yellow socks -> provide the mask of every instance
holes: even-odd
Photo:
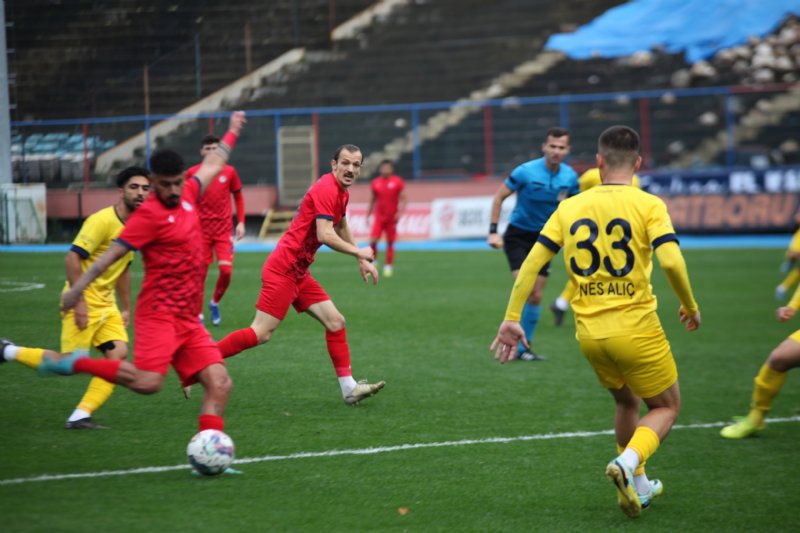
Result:
[[[751,410],[748,416],[757,426],[763,424],[767,413],[770,409],[774,398],[781,390],[786,380],[788,372],[779,372],[772,369],[765,363],[761,368],[754,381],[754,386],[751,405]]]
[[[645,467],[646,461],[641,461],[637,467],[634,471],[634,476],[638,476],[645,475]],[[618,444],[616,446],[618,455],[620,455],[625,451],[625,447]]]
[[[98,377],[94,377],[90,382],[86,392],[80,402],[77,408],[91,414],[106,402],[113,392],[115,385]]]
[[[40,365],[42,361],[45,349],[35,348],[19,347],[15,360],[33,369],[37,369]]]
[[[660,443],[659,437],[651,428],[644,426],[639,426],[636,430],[627,447],[633,449],[639,457],[640,465],[643,465],[647,460],[657,449]]]

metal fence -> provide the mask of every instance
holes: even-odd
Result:
[[[597,135],[606,127],[619,123],[635,127],[641,134],[645,168],[702,168],[743,165],[756,166],[800,163],[800,86],[761,87],[725,87],[532,97],[514,97],[492,100],[324,108],[260,109],[248,110],[248,126],[232,157],[245,184],[276,184],[281,152],[277,141],[281,127],[303,125],[313,127],[315,160],[320,174],[329,168],[329,155],[339,144],[359,144],[367,157],[366,172],[373,172],[379,159],[394,159],[398,172],[411,179],[460,179],[488,175],[504,175],[518,163],[538,155],[546,128],[558,125],[571,129],[572,164],[579,168],[593,165]],[[199,138],[212,131],[220,135],[225,132],[228,111],[193,115],[161,115],[13,122],[12,156],[15,182],[26,183],[44,182],[53,187],[84,187],[108,185],[115,169],[128,164],[144,164],[153,149],[169,145],[183,154],[189,164],[199,159]]]

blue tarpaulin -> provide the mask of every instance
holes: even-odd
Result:
[[[670,53],[685,52],[687,60],[691,63],[710,57],[717,51],[744,43],[751,36],[762,36],[776,29],[788,14],[800,14],[800,0],[635,0],[609,10],[602,15],[573,33],[552,35],[545,48],[561,51],[573,59],[586,59],[597,56],[609,58],[627,56],[639,51],[646,51],[660,46]]]

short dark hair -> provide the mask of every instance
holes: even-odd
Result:
[[[569,136],[569,132],[566,128],[560,127],[550,127],[547,131],[544,141],[546,142],[548,137],[560,138],[565,136]]]
[[[388,159],[385,159],[381,161],[379,165],[379,168],[386,164],[390,164],[390,165],[394,166],[394,164],[392,160]]]
[[[146,168],[135,166],[131,166],[122,170],[117,176],[116,181],[118,188],[124,188],[127,183],[132,177],[136,176],[140,176],[149,177],[150,173]]]
[[[598,153],[605,159],[607,166],[613,168],[628,167],[633,168],[639,155],[640,141],[638,133],[633,129],[627,126],[618,125],[610,127],[602,132],[598,140]]]
[[[362,161],[363,159],[363,153],[359,147],[355,145],[351,144],[345,144],[338,147],[335,151],[333,155],[333,160],[337,162],[341,151],[345,150],[353,153],[358,152],[362,153]]]
[[[185,171],[184,159],[176,151],[169,149],[160,149],[152,153],[150,160],[150,167],[153,174],[160,176],[175,176],[181,174]]]
[[[219,144],[220,142],[220,138],[212,134],[206,134],[201,140],[201,147],[212,144]]]

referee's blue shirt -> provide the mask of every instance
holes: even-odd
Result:
[[[533,232],[539,232],[556,209],[560,201],[579,192],[578,177],[577,173],[568,165],[561,163],[557,172],[553,172],[548,169],[544,157],[524,163],[515,168],[505,181],[505,185],[511,190],[517,193],[517,203],[511,214],[509,223],[520,229]]]

